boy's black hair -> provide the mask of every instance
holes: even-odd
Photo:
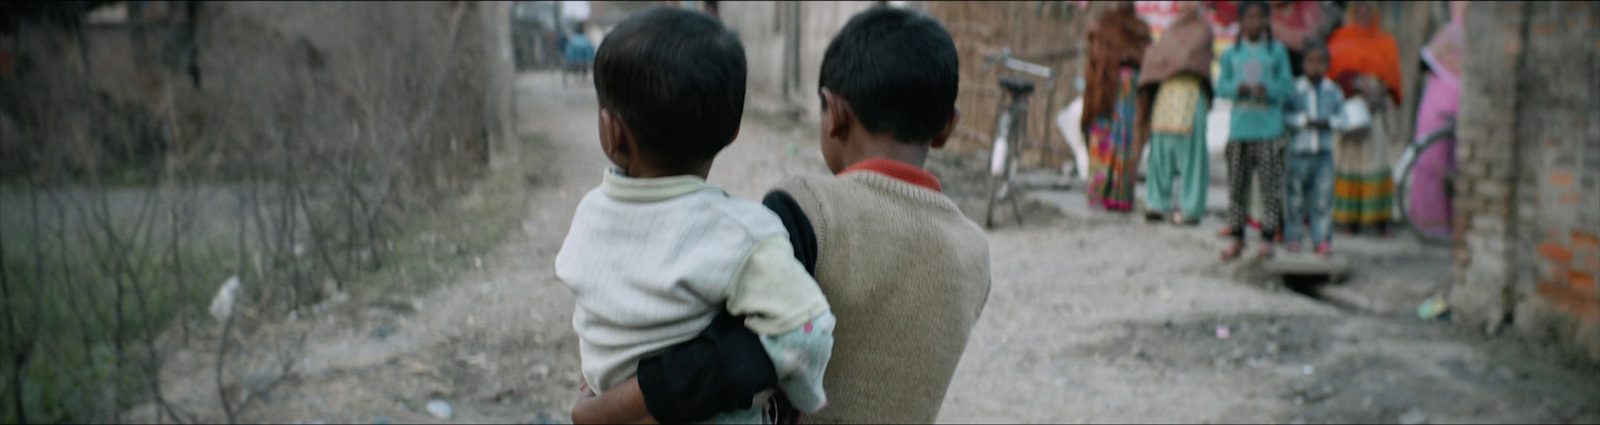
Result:
[[[954,110],[959,84],[959,61],[952,37],[937,20],[921,13],[879,6],[854,16],[831,41],[825,52],[820,70],[819,85],[847,101],[866,130],[873,133],[888,132],[898,141],[910,143],[927,143],[945,127]],[[824,99],[823,108],[829,107]]]
[[[1319,52],[1323,53],[1326,59],[1331,59],[1331,55],[1326,45],[1320,41],[1310,40],[1306,40],[1302,48],[1302,57],[1307,56],[1314,52]]]
[[[734,139],[740,126],[744,104],[747,70],[745,52],[736,34],[715,19],[705,14],[667,7],[655,7],[639,12],[618,24],[604,39],[595,54],[594,81],[600,106],[615,113],[632,133],[642,150],[655,165],[672,168],[711,159]]]

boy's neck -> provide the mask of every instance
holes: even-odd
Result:
[[[633,164],[625,168],[617,167],[625,172],[623,173],[628,177],[641,179],[670,177],[688,175],[692,175],[704,179],[708,179],[709,174],[713,161],[708,160],[702,163],[679,169],[672,169],[656,166],[649,164]]]
[[[926,144],[900,142],[887,134],[869,134],[849,144],[854,148],[848,150],[845,155],[844,167],[848,168],[862,161],[875,158],[888,159],[922,168],[931,147]]]

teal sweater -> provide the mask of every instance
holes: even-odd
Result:
[[[1220,60],[1220,72],[1215,89],[1218,98],[1234,99],[1231,118],[1229,142],[1253,142],[1270,140],[1280,137],[1284,132],[1282,105],[1292,97],[1294,90],[1288,54],[1284,46],[1276,41],[1265,43],[1242,42],[1225,51]],[[1255,96],[1242,96],[1238,88],[1239,84],[1246,79],[1245,73],[1251,61],[1259,63],[1260,81],[1266,88],[1266,98]]]

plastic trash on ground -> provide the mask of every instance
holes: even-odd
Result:
[[[1436,319],[1448,311],[1448,306],[1441,297],[1436,296],[1426,300],[1418,306],[1417,314],[1419,318],[1426,320],[1431,320]]]

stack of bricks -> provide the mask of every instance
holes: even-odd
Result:
[[[1584,2],[1497,2],[1473,4],[1466,17],[1468,53],[1465,57],[1457,155],[1459,167],[1454,210],[1456,281],[1449,298],[1459,323],[1496,332],[1510,318],[1520,334],[1572,344],[1600,362],[1600,84],[1594,77],[1600,68],[1600,5]]]

